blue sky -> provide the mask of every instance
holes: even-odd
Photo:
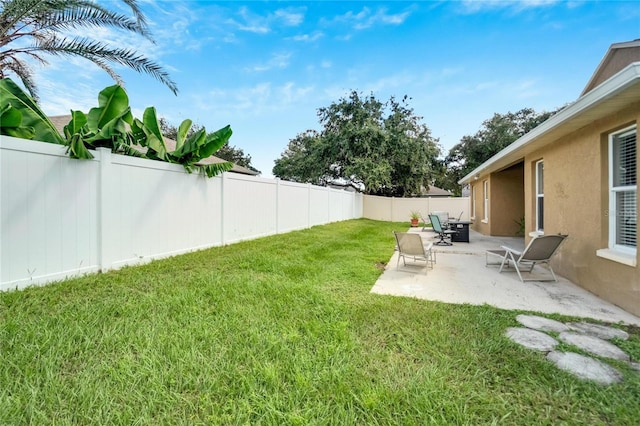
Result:
[[[159,114],[176,126],[187,117],[213,131],[230,123],[234,133],[230,142],[252,156],[254,166],[270,178],[274,160],[280,156],[291,138],[308,129],[319,129],[316,111],[355,90],[382,100],[408,95],[414,111],[432,131],[445,153],[465,135],[474,134],[491,115],[531,107],[538,111],[551,110],[575,100],[611,44],[640,38],[640,1],[564,1],[542,0],[514,1],[340,1],[272,1],[268,2],[175,0],[169,1],[139,0],[149,20],[156,45],[106,30],[94,36],[121,46],[132,46],[167,69],[180,88],[178,96],[153,78],[120,68],[135,116],[140,117],[146,106],[155,106]],[[114,82],[104,72],[86,61],[52,58],[47,68],[34,67],[44,111],[50,115],[68,114],[70,109],[86,111],[97,104],[98,91]],[[108,1],[111,8],[119,7],[119,3]]]

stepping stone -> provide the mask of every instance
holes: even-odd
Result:
[[[561,322],[538,316],[532,315],[518,315],[516,318],[517,321],[524,326],[529,328],[541,331],[552,332],[559,332],[568,331],[571,329],[569,327]]]
[[[596,337],[607,340],[614,338],[618,338],[622,340],[627,340],[629,336],[627,332],[619,329],[607,326],[600,325],[583,322],[577,323],[568,323],[568,326],[573,330],[578,332]]]
[[[630,364],[631,368],[635,370],[636,371],[640,372],[640,363],[632,362]]]
[[[512,327],[507,329],[505,335],[513,341],[525,347],[542,352],[549,352],[553,350],[558,343],[554,338],[542,332],[541,332],[527,328],[516,328]]]
[[[585,351],[597,356],[614,359],[622,361],[630,361],[630,356],[616,346],[604,340],[597,337],[590,336],[569,332],[564,332],[559,334],[559,339],[566,343],[574,345]]]
[[[581,379],[590,380],[594,381],[600,384],[607,385],[622,381],[623,376],[618,370],[598,360],[575,353],[567,353],[554,351],[549,353],[546,358],[553,362],[559,368],[572,374]]]

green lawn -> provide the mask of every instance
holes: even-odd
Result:
[[[542,354],[522,348],[504,337],[505,328],[517,325],[515,312],[486,307],[451,305],[368,293],[394,250],[392,230],[406,230],[407,224],[354,220],[212,249],[103,274],[93,275],[39,288],[0,293],[0,424],[192,425],[197,424],[324,424],[328,425],[495,424],[582,424],[633,425],[640,419],[640,375],[621,364],[616,366],[625,373],[624,383],[605,387],[579,380],[555,368]],[[639,362],[640,335],[635,328],[624,347]]]

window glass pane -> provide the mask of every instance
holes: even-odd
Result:
[[[613,143],[613,187],[621,186],[636,185],[636,135],[634,131],[620,135],[614,136]]]
[[[488,220],[488,181],[484,181],[483,186],[483,195],[484,203],[483,210],[484,208],[483,214],[483,218],[484,220]]]
[[[537,226],[539,231],[545,230],[544,229],[544,197],[538,197],[537,200]]]
[[[538,162],[536,166],[537,176],[537,194],[540,194],[539,195],[544,193],[543,183],[544,179],[543,178],[543,169],[544,171],[543,162],[541,161],[539,162]]]
[[[637,246],[637,200],[635,191],[620,191],[616,193],[616,244],[633,247]]]
[[[474,184],[472,194],[472,216],[475,217],[476,215],[476,203],[477,199],[476,194],[476,187]]]

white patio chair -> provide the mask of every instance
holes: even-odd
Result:
[[[556,252],[561,244],[568,235],[547,235],[533,238],[523,251],[519,251],[502,245],[500,250],[487,250],[486,255],[486,266],[497,263],[489,263],[489,256],[498,256],[502,258],[499,271],[500,273],[512,263],[521,281],[557,281],[555,274],[550,264],[550,260]],[[546,263],[551,275],[552,279],[536,277],[524,279],[521,272],[522,271],[531,273],[536,264],[541,264]],[[529,267],[528,271],[522,268]]]
[[[425,261],[427,267],[433,267],[436,261],[435,254],[432,250],[433,243],[425,244],[419,234],[415,233],[399,232],[393,231],[397,242],[398,256],[396,268],[398,270],[400,258],[402,258],[404,267],[406,264],[406,259],[407,257],[416,261]]]

